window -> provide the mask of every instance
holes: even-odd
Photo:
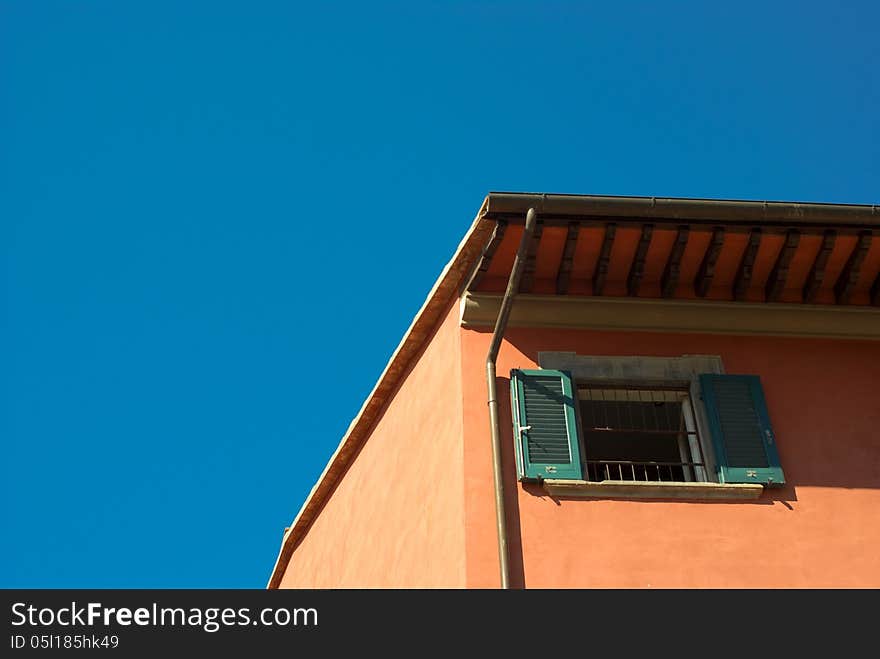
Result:
[[[666,481],[679,482],[705,480],[704,463],[688,389],[625,388],[599,385],[577,386],[581,433],[584,441],[585,453],[586,480],[596,481],[611,480]]]
[[[578,378],[569,371],[554,369],[512,370],[511,375],[511,394],[517,466],[520,480],[562,479],[582,481],[759,483],[773,487],[785,483],[760,381],[757,376],[698,372],[706,367],[705,358],[624,358],[612,363],[612,358],[582,358],[590,361],[577,366]]]

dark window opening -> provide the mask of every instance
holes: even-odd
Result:
[[[665,389],[581,386],[578,389],[579,409],[583,431],[588,481],[612,480],[631,481],[706,481],[701,448],[687,389]]]

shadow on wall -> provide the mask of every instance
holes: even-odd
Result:
[[[512,441],[513,433],[510,396],[502,393],[510,391],[510,378],[497,378],[499,406],[500,429],[502,446],[502,467],[509,549],[509,557],[510,587],[518,589],[525,588],[525,581],[518,490],[517,471]]]
[[[794,485],[787,485],[781,488],[766,489],[760,498],[752,500],[671,499],[663,498],[609,497],[563,497],[551,495],[537,483],[522,483],[522,489],[530,495],[540,498],[546,498],[561,506],[563,501],[608,500],[614,500],[637,503],[657,503],[689,505],[697,504],[702,505],[733,505],[737,506],[750,505],[772,505],[778,502],[790,510],[794,510],[793,503],[798,501]]]

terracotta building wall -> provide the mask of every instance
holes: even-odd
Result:
[[[625,587],[648,588],[707,587],[880,587],[880,391],[880,342],[779,338],[510,328],[498,359],[505,454],[513,583],[533,587]],[[727,373],[760,374],[787,483],[754,502],[681,502],[621,500],[552,499],[535,486],[523,486],[514,481],[513,441],[506,385],[510,368],[536,368],[539,350],[575,351],[579,354],[673,356],[688,354],[720,354]],[[484,365],[491,332],[462,329],[462,344],[465,456],[467,583],[469,587],[497,587],[499,582]]]
[[[280,587],[330,588],[361,587],[463,587],[465,583],[462,412],[459,330],[456,303],[398,389],[355,460],[300,545],[295,550]]]

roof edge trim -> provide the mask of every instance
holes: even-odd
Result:
[[[486,199],[486,216],[494,219],[500,216],[524,214],[532,206],[540,214],[554,216],[613,216],[686,220],[691,219],[750,222],[790,222],[796,224],[861,224],[880,227],[880,205],[809,203],[766,201],[726,200],[650,197],[546,194],[490,192]]]

